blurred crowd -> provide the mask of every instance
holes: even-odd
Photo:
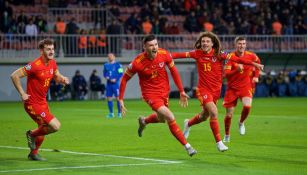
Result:
[[[279,35],[284,34],[288,35],[297,34],[307,34],[307,2],[303,0],[247,0],[243,1],[235,0],[220,0],[216,1],[194,0],[146,0],[142,1],[132,0],[116,0],[111,2],[111,5],[115,5],[120,8],[116,11],[116,16],[121,16],[120,9],[124,6],[133,7],[137,6],[141,9],[136,13],[132,13],[127,20],[124,21],[127,33],[138,33],[173,34],[178,34],[184,32],[192,33],[202,31],[212,31],[218,34],[270,34]],[[179,31],[180,27],[176,21],[168,16],[184,16],[183,31]]]
[[[150,33],[159,34],[167,34],[196,33],[202,31],[212,31],[218,34],[261,34],[288,35],[307,34],[307,1],[301,0],[247,0],[243,1],[235,0],[220,0],[216,1],[194,0],[108,0],[58,0],[48,2],[48,7],[69,7],[70,4],[74,4],[78,7],[87,8],[107,8],[124,28],[124,32],[128,34],[146,34]],[[1,21],[0,32],[5,33],[36,35],[39,33],[58,33],[53,29],[48,29],[48,21],[46,21],[44,14],[23,14],[25,13],[14,14],[11,6],[25,5],[32,6],[37,1],[31,0],[22,1],[10,0],[0,0],[0,17]],[[98,30],[107,30],[108,26],[103,26]],[[84,30],[89,33],[92,28],[85,28]],[[93,17],[93,23],[95,23],[95,30],[97,21]],[[120,34],[121,31],[118,32],[108,34]],[[80,30],[75,34],[82,34]],[[67,25],[70,21],[64,21]]]

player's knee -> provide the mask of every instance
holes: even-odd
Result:
[[[218,115],[217,111],[211,111],[210,114],[210,118],[215,119],[216,119]]]
[[[55,132],[59,131],[61,126],[60,122],[59,124],[58,122],[56,125],[51,126],[52,131]]]

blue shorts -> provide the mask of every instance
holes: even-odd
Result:
[[[119,84],[115,83],[113,84],[107,84],[106,89],[106,96],[108,97],[112,97],[114,95],[116,97],[120,96],[119,95]]]

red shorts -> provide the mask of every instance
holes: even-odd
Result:
[[[231,89],[227,89],[225,95],[223,103],[223,106],[226,108],[235,107],[237,105],[237,101],[239,97],[242,100],[243,97],[248,97],[252,98],[253,93],[253,89],[252,88],[248,88],[248,89],[237,90]]]
[[[218,91],[214,93],[211,92],[211,91],[204,89],[200,89],[196,88],[196,95],[202,106],[204,106],[206,103],[213,102],[216,104],[218,100],[220,97],[220,91]]]
[[[25,110],[32,119],[39,125],[45,124],[49,124],[49,123],[54,117],[49,111],[48,105],[47,104],[43,105],[33,104],[24,104],[24,106]]]
[[[169,103],[169,99],[168,96],[164,96],[166,97],[143,97],[145,102],[153,109],[151,110],[157,111],[157,108],[158,110],[161,106],[165,106],[168,107]]]

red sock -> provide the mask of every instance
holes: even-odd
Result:
[[[156,123],[160,122],[160,121],[156,113],[154,113],[150,115],[145,118],[145,122],[146,124],[151,123]]]
[[[212,118],[211,116],[210,121],[210,126],[216,142],[217,142],[221,141],[219,129],[219,126],[217,118]]]
[[[187,143],[187,142],[182,132],[176,123],[176,121],[174,120],[169,122],[168,121],[168,125],[171,132],[182,145],[188,144]]]
[[[47,135],[49,133],[48,130],[48,126],[42,125],[38,127],[38,128],[31,132],[31,135],[34,137]]]
[[[250,108],[252,107],[248,106],[243,106],[243,108],[241,114],[240,123],[243,123],[248,116],[250,112]]]
[[[196,115],[192,118],[189,120],[188,125],[189,127],[202,122],[205,120],[200,118],[200,114],[198,114]]]
[[[43,142],[44,140],[44,136],[37,136],[35,140],[36,149],[35,149],[30,153],[34,154],[38,154],[38,150]]]
[[[230,133],[231,119],[232,119],[231,116],[227,116],[227,114],[224,119],[225,133],[226,135],[230,135]]]

